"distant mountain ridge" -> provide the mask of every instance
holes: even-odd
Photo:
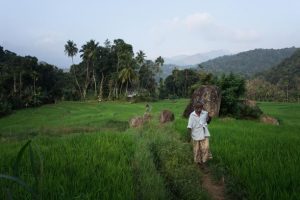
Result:
[[[205,70],[216,74],[233,72],[234,73],[244,75],[249,77],[255,74],[269,69],[274,66],[278,65],[280,63],[285,59],[293,55],[297,48],[291,47],[292,48],[274,49],[256,49],[239,53],[234,55],[227,55],[220,57],[201,63]]]
[[[165,62],[165,64],[170,64],[180,66],[195,65],[221,56],[228,55],[231,53],[227,50],[214,50],[216,51],[212,51],[204,53],[199,53],[192,55],[179,55],[168,58],[164,58]]]

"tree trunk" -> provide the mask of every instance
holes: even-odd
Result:
[[[36,95],[36,91],[35,86],[36,79],[37,78],[33,77],[34,81],[33,82],[33,91],[34,97]]]
[[[84,87],[83,92],[83,100],[85,100],[86,94],[86,89]]]
[[[109,86],[108,84],[109,90],[109,92],[108,99],[111,100],[113,91],[113,80],[110,79],[109,82]]]
[[[122,94],[122,90],[123,84],[121,83],[119,94],[120,97]]]
[[[14,94],[17,93],[16,82],[17,82],[16,79],[16,74],[14,71],[13,76],[14,81],[13,90]]]
[[[99,99],[97,100],[102,101],[103,97],[103,87],[104,75],[102,71],[102,76],[100,84],[99,95]]]
[[[114,94],[116,99],[118,99],[118,85],[117,81],[116,81],[114,89],[114,93],[116,94]]]
[[[127,81],[126,86],[126,91],[125,95],[127,98],[128,90],[128,82],[130,81]]]
[[[22,72],[20,72],[19,75],[19,95],[21,98],[22,92]]]
[[[86,74],[85,85],[84,83],[83,94],[84,100],[85,100],[88,87],[90,81],[89,70],[89,61],[87,61]]]
[[[97,97],[97,83],[95,75],[95,69],[93,69],[93,74],[94,88],[94,96]]]
[[[74,68],[73,73],[75,80],[76,84],[79,90],[81,100],[83,97],[82,91],[80,86],[76,75],[76,70],[74,65]]]

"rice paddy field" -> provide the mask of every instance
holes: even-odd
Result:
[[[193,162],[192,157],[192,148],[187,136],[186,129],[187,119],[180,118],[188,100],[181,100],[171,101],[167,100],[151,103],[153,119],[141,128],[134,129],[128,127],[128,121],[131,117],[144,115],[145,109],[145,103],[110,102],[65,102],[17,111],[11,115],[0,119],[0,199],[180,199],[210,199],[210,195],[201,187],[201,178],[203,174]],[[275,117],[281,122],[279,126],[263,124],[257,121],[239,120],[228,118],[213,119],[209,127],[212,136],[210,140],[211,149],[214,159],[209,162],[209,167],[217,180],[224,179],[228,199],[300,199],[300,104],[272,103],[259,103],[260,108],[266,113]],[[175,113],[175,121],[165,125],[159,125],[158,120],[159,112],[164,109],[169,109]]]

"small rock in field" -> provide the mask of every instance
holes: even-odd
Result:
[[[160,115],[159,121],[161,122],[159,123],[164,123],[168,122],[173,121],[175,117],[174,118],[174,113],[168,110],[163,110]]]

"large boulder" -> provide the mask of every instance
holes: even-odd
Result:
[[[195,90],[190,101],[185,110],[183,114],[184,117],[188,118],[191,112],[193,112],[193,103],[197,101],[202,100],[204,103],[204,109],[209,112],[209,115],[213,117],[219,115],[219,113],[221,102],[221,93],[220,89],[216,86],[212,85],[203,85],[196,90]]]
[[[159,119],[160,123],[164,123],[168,122],[173,121],[175,117],[174,116],[173,112],[172,112],[168,110],[164,110],[160,113],[160,117]]]

